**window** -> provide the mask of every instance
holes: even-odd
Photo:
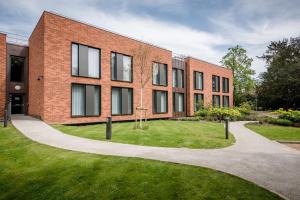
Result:
[[[197,90],[203,90],[203,74],[204,73],[195,71],[194,74],[194,89]]]
[[[222,90],[224,93],[228,93],[229,91],[229,79],[224,77],[222,79]]]
[[[111,113],[112,111],[112,115],[126,115],[133,114],[133,90],[130,88],[112,87],[111,108],[112,108]]]
[[[174,67],[172,72],[173,77],[172,75],[173,81],[173,87],[182,88],[184,87],[184,71],[180,69],[176,69]]]
[[[223,96],[222,103],[223,101],[223,107],[229,107],[229,96]]]
[[[72,116],[99,116],[100,114],[100,86],[90,85],[76,84],[72,84]]]
[[[213,95],[212,98],[214,108],[215,107],[220,107],[220,96],[218,95]]]
[[[167,86],[167,66],[166,64],[156,63],[154,61],[152,71],[152,82],[154,85],[158,85]]]
[[[194,111],[197,111],[201,109],[202,107],[203,109],[204,103],[204,95],[202,94],[194,94]]]
[[[168,92],[166,91],[153,91],[153,112],[156,113],[164,113],[168,112],[168,100],[167,102],[168,96]]]
[[[212,91],[215,92],[220,92],[220,77],[218,76],[213,75],[212,78]]]
[[[83,77],[100,78],[100,49],[89,47],[84,45],[76,44],[72,43],[72,75],[75,76]]]
[[[111,52],[111,79],[114,80],[121,81],[132,82],[132,57],[117,53],[113,52],[112,54]]]
[[[22,82],[24,70],[25,60],[25,58],[16,56],[11,56],[10,59],[10,81],[13,82]]]
[[[184,112],[184,94],[182,93],[173,93],[173,112]]]

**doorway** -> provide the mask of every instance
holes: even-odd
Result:
[[[23,94],[11,94],[11,114],[24,114],[24,109]]]

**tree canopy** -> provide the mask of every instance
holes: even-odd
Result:
[[[266,51],[260,58],[265,60],[266,62],[267,71],[260,74],[257,90],[258,98],[259,105],[266,109],[276,109],[282,107],[286,109],[289,108],[300,108],[300,37],[295,37],[297,38],[284,39],[280,41],[272,41],[268,46]]]
[[[238,45],[236,46],[228,49],[228,53],[223,57],[221,63],[225,66],[233,71],[234,97],[234,104],[239,106],[242,102],[249,101],[249,97],[253,95],[254,94],[255,82],[253,78],[252,77],[255,73],[255,71],[251,69],[251,66],[253,59],[248,57],[247,55],[247,51],[240,46]]]

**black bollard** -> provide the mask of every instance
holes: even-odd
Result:
[[[112,129],[112,118],[110,115],[107,119],[106,128],[106,140],[110,140],[111,139]]]
[[[7,127],[8,121],[7,111],[5,108],[4,113],[4,127]]]
[[[227,140],[229,137],[228,124],[229,119],[227,118],[225,118],[225,136]]]

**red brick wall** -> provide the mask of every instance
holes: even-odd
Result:
[[[135,65],[135,61],[133,58],[133,83],[111,81],[110,66],[111,51],[132,55],[133,49],[137,48],[141,43],[135,40],[115,34],[59,16],[44,11],[42,19],[38,25],[31,38],[30,55],[30,72],[31,74],[30,79],[31,85],[30,90],[31,96],[30,107],[41,106],[35,109],[33,107],[30,114],[38,114],[42,115],[44,121],[51,123],[74,123],[97,122],[106,120],[106,117],[111,115],[111,86],[129,87],[134,89],[134,108],[138,106],[140,94],[139,85],[137,78],[137,69]],[[148,109],[148,118],[163,118],[172,116],[172,53],[173,52],[149,45],[152,52],[152,60],[155,61],[158,56],[159,61],[168,65],[168,87],[158,86],[152,86],[152,80],[149,81],[145,89],[144,96],[144,102]],[[71,118],[71,83],[77,83],[101,85],[101,117],[89,117]],[[101,49],[101,79],[95,79],[76,77],[71,77],[71,41]],[[164,114],[152,114],[152,89],[167,90],[169,98],[168,105],[168,113]],[[131,120],[135,119],[135,114],[123,116],[113,116],[113,120]],[[39,83],[35,80],[37,75],[43,72],[44,80]],[[39,88],[37,92],[33,92],[35,86],[40,87],[44,82],[44,90]],[[33,101],[38,97],[44,103],[37,103]],[[40,96],[44,93],[44,99]],[[34,49],[39,48],[39,50]]]
[[[44,16],[42,16],[39,21],[31,35],[29,39],[29,86],[28,84],[29,89],[28,100],[29,105],[28,110],[28,114],[34,116],[44,118],[44,79],[38,80],[38,77],[44,75],[44,67],[45,69],[44,60]]]
[[[0,34],[0,118],[2,118],[4,113],[5,106],[6,90],[6,60],[7,62],[6,55],[6,35],[1,33]]]
[[[209,105],[213,104],[212,103],[212,95],[220,95],[220,102],[222,106],[222,95],[224,95],[229,96],[230,106],[231,108],[233,105],[233,78],[232,71],[226,68],[219,66],[200,60],[193,58],[189,57],[186,59],[187,63],[187,115],[190,116],[194,115],[194,94],[196,93],[200,93],[204,94],[204,104]],[[202,91],[198,90],[194,90],[194,71],[196,71],[203,72],[204,78],[204,90]],[[212,75],[215,75],[220,76],[220,92],[212,92]],[[229,93],[222,93],[222,77],[230,78],[229,79]]]

